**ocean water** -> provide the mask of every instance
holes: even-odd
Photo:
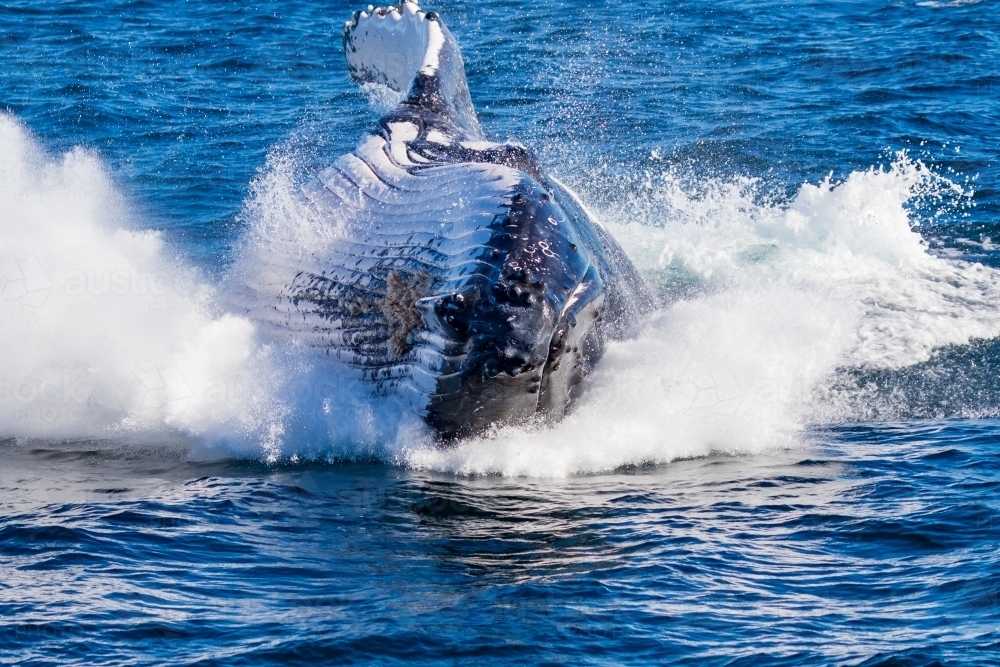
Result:
[[[255,255],[277,246],[306,254],[318,229],[293,196],[301,182],[352,147],[395,98],[386,89],[356,87],[347,76],[339,33],[352,4],[271,2],[205,6],[183,2],[15,2],[0,5],[0,663],[21,665],[612,664],[929,666],[1000,664],[1000,19],[992,0],[653,3],[444,1],[432,5],[462,44],[473,98],[488,136],[519,139],[593,208],[626,248],[661,301],[636,338],[610,346],[575,410],[561,422],[512,425],[441,448],[406,410],[341,376],[310,353],[264,338],[233,298]]]

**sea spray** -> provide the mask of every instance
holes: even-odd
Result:
[[[159,233],[135,230],[133,212],[96,154],[76,148],[60,156],[50,156],[17,120],[0,114],[0,261],[3,275],[0,338],[0,433],[7,437],[160,439],[178,434],[203,445],[224,443],[258,453],[261,443],[271,442],[283,410],[272,394],[281,373],[247,319],[218,311],[214,290],[189,266],[172,255]]]
[[[171,253],[160,234],[137,230],[135,215],[96,155],[81,148],[53,157],[14,118],[1,118],[2,296],[0,342],[9,353],[0,364],[0,425],[5,436],[143,441],[181,438],[193,456],[249,456],[272,462],[294,457],[333,460],[374,460],[462,473],[557,476],[652,464],[716,452],[738,454],[803,444],[809,426],[913,411],[893,374],[931,366],[920,378],[920,397],[968,374],[942,372],[939,351],[1000,335],[998,271],[932,253],[917,229],[914,201],[965,200],[970,194],[902,153],[887,167],[852,173],[841,183],[804,184],[787,202],[765,196],[759,179],[682,179],[669,170],[628,183],[596,181],[580,188],[646,274],[663,303],[634,340],[612,343],[570,415],[518,425],[499,425],[487,434],[442,447],[433,441],[416,414],[348,376],[320,351],[260,329],[248,314],[246,284],[282,278],[258,274],[256,258],[280,246],[283,255],[307,261],[313,244],[339,232],[334,220],[321,222],[297,194],[303,171],[293,152],[276,149],[254,183],[243,214],[250,230],[238,244],[231,272],[219,287]],[[988,414],[972,406],[937,401],[942,414]]]

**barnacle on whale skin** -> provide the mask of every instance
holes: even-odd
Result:
[[[402,358],[411,347],[410,334],[422,324],[421,314],[416,306],[417,300],[426,296],[430,292],[431,277],[425,270],[409,278],[395,271],[390,271],[386,279],[387,289],[386,296],[381,307],[381,311],[386,320],[390,332],[388,347],[390,356],[397,359]]]

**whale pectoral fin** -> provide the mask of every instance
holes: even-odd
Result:
[[[343,36],[346,56],[352,77],[360,83],[377,83],[408,95],[403,104],[423,109],[445,116],[472,136],[481,138],[482,134],[469,93],[460,50],[457,42],[435,12],[423,12],[414,0],[401,0],[395,7],[381,7],[355,13],[351,20],[346,23]]]
[[[402,2],[395,8],[374,8],[369,11],[356,12],[350,21],[346,23],[344,31],[345,54],[349,65],[351,76],[360,83],[378,83],[405,94],[424,61],[431,39],[429,24],[424,13],[415,2]]]

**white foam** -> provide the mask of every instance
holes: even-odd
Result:
[[[979,4],[983,0],[927,0],[915,3],[920,6],[935,8],[958,7],[969,5]]]
[[[898,367],[926,360],[934,348],[967,342],[971,337],[996,337],[1000,323],[1000,271],[979,265],[930,254],[907,207],[913,200],[946,197],[965,199],[969,194],[901,153],[890,167],[852,173],[843,183],[804,184],[790,204],[759,203],[756,182],[744,180],[704,183],[701,192],[687,193],[670,174],[649,188],[649,199],[631,204],[630,216],[641,216],[647,225],[617,225],[614,230],[647,271],[684,277],[704,290],[741,289],[748,280],[791,286],[821,303],[845,303],[856,312],[850,340],[845,339],[841,363],[848,366]]]
[[[7,436],[60,438],[156,437],[177,432],[206,444],[224,441],[257,447],[277,410],[268,393],[269,378],[280,378],[248,320],[216,312],[213,306],[214,293],[195,272],[169,253],[159,233],[135,230],[131,212],[96,155],[77,148],[59,157],[46,155],[26,129],[10,117],[0,114],[0,229],[3,282],[0,309],[0,434]],[[236,396],[229,389],[235,386],[246,388]]]
[[[500,427],[490,434],[443,449],[432,444],[427,430],[413,414],[391,400],[373,398],[368,387],[344,377],[310,350],[271,340],[246,317],[237,286],[286,278],[259,274],[267,256],[306,260],[340,231],[328,214],[320,221],[299,194],[296,158],[276,150],[254,187],[245,212],[251,226],[223,295],[170,253],[159,234],[137,230],[133,214],[96,156],[81,149],[59,156],[46,155],[26,130],[7,115],[0,118],[0,347],[0,435],[29,437],[154,439],[182,435],[198,455],[252,455],[271,461],[284,457],[371,457],[419,468],[467,473],[562,476],[720,452],[739,454],[800,445],[807,425],[852,417],[854,403],[829,390],[841,368],[897,368],[925,360],[937,347],[1000,335],[1000,271],[932,254],[916,231],[911,206],[915,200],[964,199],[968,194],[902,155],[889,168],[853,173],[842,183],[804,184],[790,202],[769,201],[758,180],[690,180],[669,171],[634,181],[575,183],[664,299],[664,308],[649,320],[636,340],[612,343],[573,412],[562,422]]]

